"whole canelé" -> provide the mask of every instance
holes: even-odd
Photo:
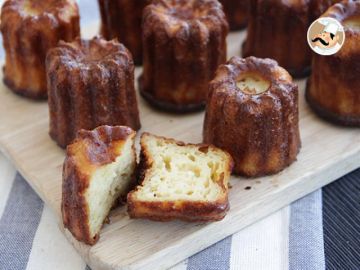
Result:
[[[142,64],[142,32],[141,28],[143,9],[150,0],[98,0],[100,8],[101,18],[102,23],[101,29],[101,33],[106,39],[110,40],[116,38],[127,47],[132,54],[135,64]]]
[[[245,27],[247,23],[248,19],[248,12],[250,3],[248,2],[252,0],[219,0],[222,4],[227,18],[229,23],[230,30],[235,31],[235,30],[239,30]]]
[[[121,44],[116,41],[107,41],[98,37],[88,40],[77,39],[71,43],[60,42],[59,46],[49,51],[46,62],[49,97],[50,125],[50,136],[63,148],[75,138],[77,132],[81,129],[91,130],[102,125],[126,125],[138,131],[140,124],[134,82],[134,63],[128,50]]]
[[[244,59],[237,57],[233,57],[225,65],[221,65],[217,71],[215,78],[210,84],[209,95],[207,103],[203,134],[204,143],[209,143],[227,151],[231,154],[234,160],[234,173],[240,175],[251,177],[267,175],[277,173],[295,161],[301,146],[299,131],[298,86],[294,84],[291,77],[287,71],[279,66],[276,61],[269,59],[262,59],[251,57]]]
[[[49,49],[57,45],[60,40],[71,41],[80,35],[79,14],[78,7],[75,0],[51,0],[43,1],[17,0],[7,0],[4,4],[1,10],[1,30],[5,52],[4,83],[13,91],[18,94],[35,99],[45,99],[47,96],[47,91],[45,65],[46,54]]]
[[[307,101],[311,108],[320,116],[335,123],[348,126],[356,126],[360,127],[360,29],[360,1],[344,1],[331,7],[323,16],[326,17],[331,17],[341,22],[344,27],[345,35],[345,41],[342,48],[336,54],[328,56],[323,56],[314,54],[312,65],[312,74],[307,83],[306,96]]]
[[[218,66],[226,61],[226,38],[228,31],[228,24],[220,3],[216,0],[155,0],[144,9],[143,26],[143,40],[144,52],[143,73],[140,79],[140,91],[143,97],[151,104],[161,109],[178,112],[186,112],[200,109],[204,107],[208,89],[208,83],[213,77]]]
[[[250,3],[248,29],[247,37],[243,45],[243,57],[254,56],[261,58],[271,58],[275,60],[294,77],[303,77],[309,74],[311,62],[312,53],[307,42],[307,31],[312,22],[320,16],[335,0],[304,0],[290,1],[268,0],[252,0]]]

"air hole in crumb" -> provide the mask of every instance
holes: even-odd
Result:
[[[189,191],[185,194],[190,195],[191,195],[195,192],[192,191]]]
[[[166,170],[170,172],[171,170],[171,157],[165,156],[167,157],[163,157],[163,162],[164,160]]]
[[[195,157],[193,155],[189,155],[188,157],[191,161],[195,161]]]
[[[199,151],[206,154],[207,152],[208,154],[209,147],[207,146],[203,146],[199,148]]]

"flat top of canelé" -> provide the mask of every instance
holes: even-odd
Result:
[[[136,132],[129,127],[125,126],[101,126],[91,131],[85,130],[79,130],[77,137],[72,144],[67,146],[66,155],[74,163],[85,172],[91,172],[93,168],[114,162],[116,158],[121,154],[119,151],[128,138],[135,136]]]
[[[74,12],[78,14],[78,8],[75,0],[48,0],[44,1],[22,0],[9,0],[4,3],[4,8],[5,12],[11,10],[9,11],[15,12],[24,17],[39,17],[51,14],[56,15],[62,18],[66,21],[73,16]]]
[[[227,89],[230,91],[234,91],[248,96],[259,95],[269,92],[274,89],[284,89],[288,87],[292,88],[293,84],[292,78],[287,71],[278,65],[277,62],[271,59],[262,59],[254,57],[243,58],[237,57],[232,57],[227,63],[219,67],[215,77],[211,84],[214,85],[218,85],[218,89]]]
[[[47,62],[50,61],[57,60],[70,65],[77,65],[98,64],[108,62],[117,63],[115,64],[133,65],[132,57],[130,53],[125,46],[114,40],[108,41],[99,37],[95,37],[90,40],[86,40],[78,38],[74,41],[69,43],[60,41],[58,46],[55,48],[50,50],[47,57]]]
[[[193,23],[200,21],[208,26],[214,23],[218,23],[220,19],[222,24],[226,24],[226,18],[223,11],[222,6],[218,1],[214,0],[167,0],[169,1],[161,0],[155,0],[149,5],[145,8],[144,15],[146,17],[150,15],[154,15],[163,23],[175,29],[181,25],[185,25]]]

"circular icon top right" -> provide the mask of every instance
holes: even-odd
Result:
[[[308,30],[307,37],[309,45],[312,50],[318,54],[323,55],[332,55],[336,53],[340,50],[343,45],[345,41],[345,35],[343,27],[340,22],[333,18],[327,17],[321,17],[312,23]]]

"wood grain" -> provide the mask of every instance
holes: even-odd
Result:
[[[336,127],[317,118],[305,104],[303,92],[305,81],[298,81],[301,90],[300,101],[300,121],[302,142],[303,146],[296,162],[290,167],[275,176],[260,178],[251,180],[233,177],[231,181],[230,200],[231,210],[223,221],[209,224],[191,224],[180,222],[159,223],[143,220],[130,220],[126,213],[125,207],[114,210],[110,217],[111,223],[104,226],[98,243],[91,248],[80,243],[73,239],[69,232],[64,232],[80,254],[93,269],[165,269],[279,209],[307,194],[327,184],[360,166],[360,130],[356,129]],[[48,109],[46,103],[29,101],[13,94],[1,84],[0,89],[0,147],[39,195],[53,210],[60,219],[61,181],[61,171],[64,153],[48,136]],[[201,142],[203,112],[180,116],[172,114],[162,113],[151,108],[139,97],[142,126],[142,130],[194,143]],[[244,32],[229,35],[229,55],[239,55]],[[141,71],[137,69],[137,76]],[[251,186],[250,190],[244,189]]]

